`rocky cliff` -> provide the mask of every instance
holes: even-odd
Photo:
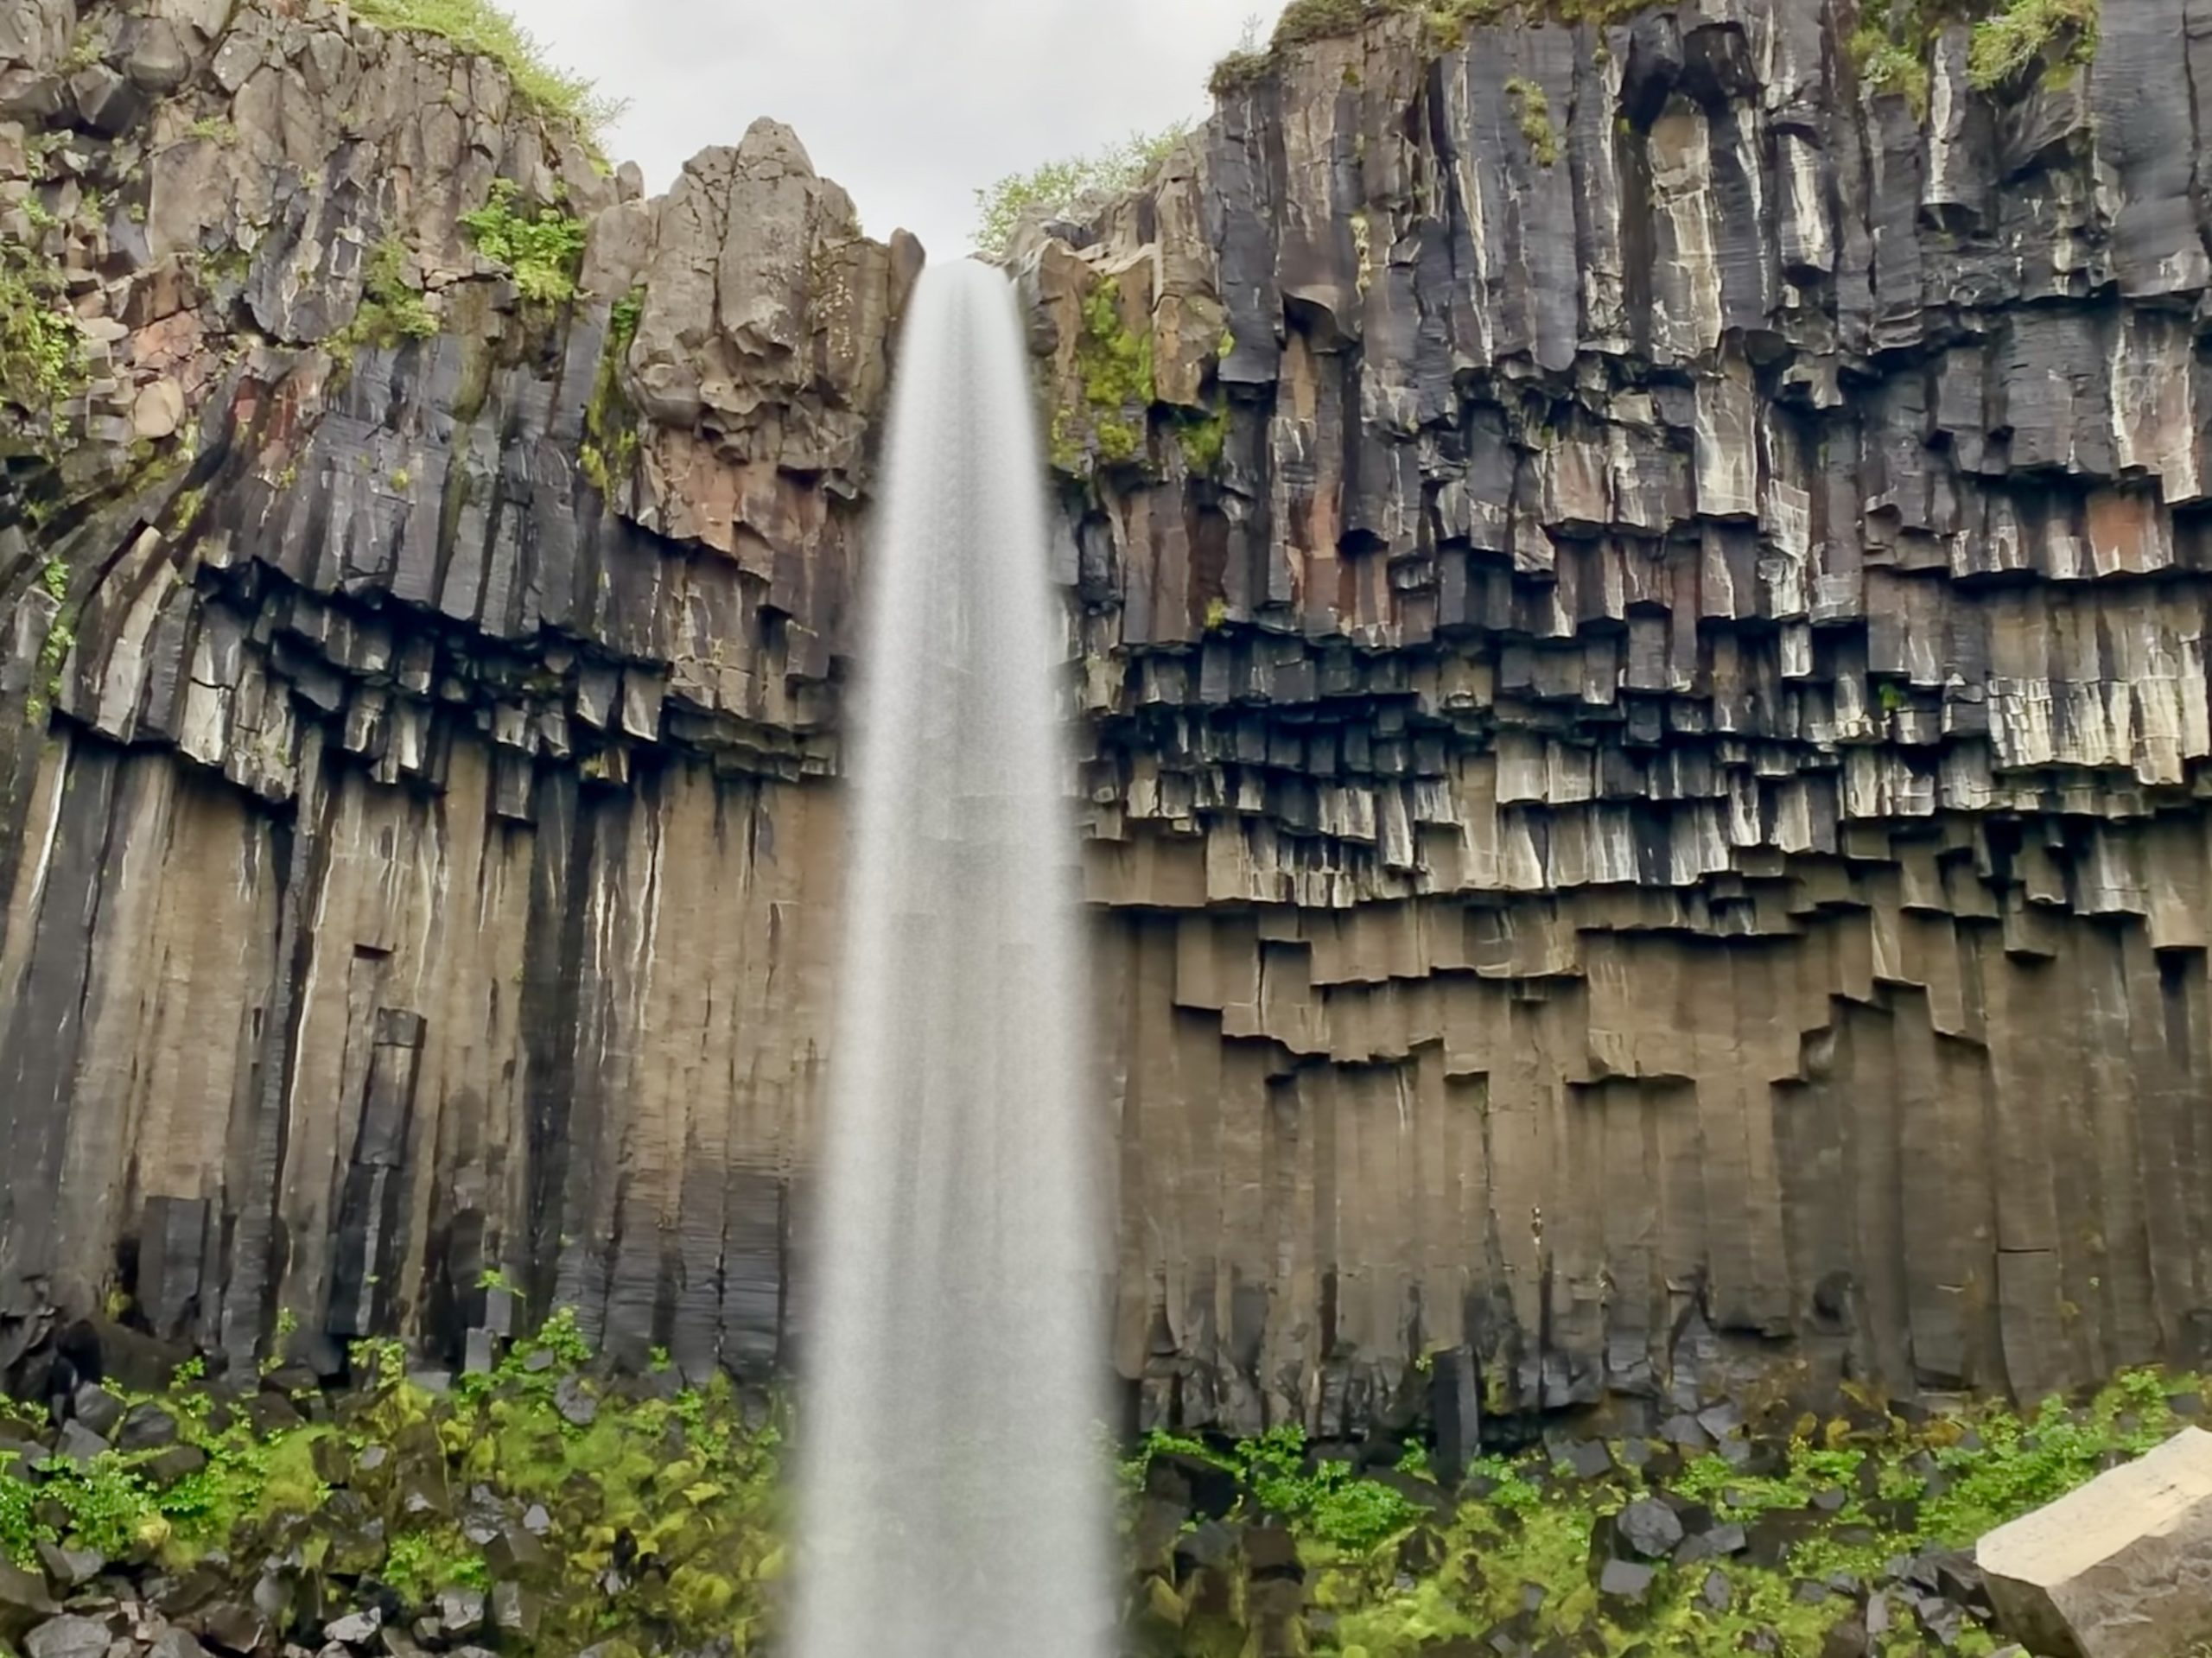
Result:
[[[1444,1424],[1604,1401],[1662,1415],[1765,1377],[1789,1391],[2044,1390],[2212,1345],[2207,772],[2203,137],[2192,93],[2212,41],[2201,0],[2112,6],[2088,63],[2064,36],[2009,75],[1972,74],[1966,23],[1894,46],[1918,72],[1873,75],[1848,0],[1574,7],[1577,22],[1307,4],[1281,50],[1232,66],[1214,118],[1135,195],[1017,245],[1061,498],[1106,1088],[1120,1136],[1116,1361],[1144,1421],[1343,1433],[1426,1407]],[[458,1356],[505,1274],[620,1359],[769,1369],[804,1333],[792,1256],[819,1086],[838,880],[837,696],[875,425],[916,246],[871,243],[787,131],[762,124],[652,202],[517,94],[496,65],[308,3],[34,0],[0,24],[0,181],[10,431],[0,552],[11,629],[0,689],[0,1363],[92,1307],[243,1362],[278,1338],[325,1364],[350,1336],[397,1330]]]

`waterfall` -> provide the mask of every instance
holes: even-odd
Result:
[[[795,1648],[799,1658],[1100,1658],[1109,1650],[1109,1499],[1098,1433],[1104,1369],[1082,1009],[1082,943],[1055,691],[1064,628],[1049,579],[1042,472],[1021,325],[1007,282],[991,268],[966,262],[927,269],[912,300],[898,362],[887,482],[864,574],[865,650],[855,716],[852,847],[827,1127],[811,1255],[817,1276],[802,1375]]]

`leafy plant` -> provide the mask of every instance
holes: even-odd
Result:
[[[0,248],[0,397],[51,421],[56,415],[54,405],[70,394],[84,378],[83,331],[64,302],[59,271],[38,261],[27,248],[13,243]]]
[[[1969,48],[1968,79],[1976,88],[1990,92],[2015,79],[2038,60],[2049,60],[2055,71],[2087,62],[2094,55],[2100,18],[2100,0],[2011,0],[2001,11],[1974,24]]]
[[[52,1530],[35,1517],[39,1488],[13,1471],[0,1473],[0,1556],[22,1567],[35,1564],[35,1547],[39,1541],[56,1541]]]
[[[1349,1462],[1322,1460],[1306,1471],[1305,1435],[1298,1427],[1285,1425],[1239,1445],[1236,1450],[1243,1481],[1261,1507],[1325,1544],[1351,1552],[1367,1551],[1418,1519],[1421,1510],[1396,1488],[1357,1476]]]
[[[1551,119],[1547,95],[1541,86],[1517,75],[1506,80],[1503,91],[1516,106],[1519,130],[1537,164],[1547,168],[1555,166],[1560,157],[1560,137]]]
[[[364,273],[363,300],[352,323],[330,342],[332,351],[341,355],[363,346],[390,351],[406,340],[432,338],[440,331],[440,322],[421,293],[408,283],[409,254],[404,244],[395,238],[386,238],[372,251]]]
[[[645,289],[639,285],[613,302],[591,397],[586,407],[584,436],[579,450],[581,469],[603,497],[613,493],[616,480],[628,479],[639,448],[637,416],[622,389],[621,373],[642,319]]]
[[[167,1540],[170,1527],[158,1510],[151,1486],[117,1453],[111,1450],[82,1464],[64,1458],[50,1458],[41,1466],[45,1483],[38,1489],[41,1498],[57,1503],[69,1517],[66,1534],[83,1547],[111,1558],[122,1557],[138,1547],[156,1547]]]
[[[463,52],[489,57],[504,66],[518,92],[541,109],[575,125],[596,143],[627,107],[626,101],[601,92],[591,79],[556,66],[541,43],[510,14],[488,0],[347,0],[356,15],[381,28],[429,33],[448,40]]]
[[[1152,339],[1148,330],[1131,330],[1122,323],[1114,283],[1102,278],[1085,295],[1082,308],[1083,327],[1076,346],[1076,365],[1096,449],[1107,461],[1132,461],[1144,446],[1149,410],[1156,395]],[[1062,465],[1065,434],[1055,428],[1055,465]]]
[[[460,217],[462,227],[479,252],[508,267],[523,297],[539,303],[559,304],[574,299],[588,231],[583,222],[552,206],[540,206],[533,213],[518,210],[518,187],[512,179],[495,180],[487,205]]]
[[[1009,175],[974,193],[977,209],[976,250],[992,259],[1005,256],[1020,222],[1032,213],[1048,217],[1073,213],[1089,199],[1125,190],[1140,181],[1190,131],[1190,123],[1182,121],[1154,133],[1132,132],[1126,139],[1094,153],[1048,162],[1027,172]]]

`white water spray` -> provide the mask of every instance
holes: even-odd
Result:
[[[1048,577],[1042,471],[1020,320],[1007,283],[995,270],[967,261],[926,270],[912,298],[898,366],[886,497],[869,551],[846,937],[814,1258],[818,1274],[801,1423],[798,1658],[1099,1658],[1109,1649],[1109,1502],[1096,1433],[1103,1375],[1081,1020],[1081,941],[1053,689],[1062,631]]]

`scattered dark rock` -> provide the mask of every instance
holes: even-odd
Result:
[[[1947,1649],[1957,1645],[1964,1631],[1966,1619],[1964,1611],[1960,1606],[1939,1595],[1923,1595],[1913,1603],[1914,1613],[1923,1629]]]
[[[1699,1591],[1700,1601],[1710,1610],[1715,1613],[1726,1613],[1732,1604],[1732,1585],[1726,1573],[1715,1568],[1707,1573]]]
[[[486,1598],[480,1591],[465,1588],[449,1588],[441,1591],[436,1598],[437,1617],[445,1634],[464,1636],[474,1633],[483,1627],[486,1613]]]
[[[48,1621],[30,1631],[22,1642],[25,1658],[105,1658],[112,1636],[108,1625],[104,1622],[80,1616],[65,1615]]]
[[[249,1605],[227,1600],[209,1606],[200,1614],[198,1632],[201,1639],[229,1652],[244,1655],[254,1653],[268,1637],[268,1626],[262,1614]]]
[[[1601,1478],[1613,1471],[1614,1464],[1610,1450],[1602,1440],[1586,1439],[1563,1442],[1553,1447],[1552,1465],[1558,1471],[1580,1480],[1590,1481]]]
[[[123,1418],[114,1439],[118,1450],[128,1453],[151,1452],[177,1444],[180,1428],[173,1413],[157,1405],[148,1403],[132,1407]]]
[[[42,1540],[36,1545],[36,1553],[49,1580],[64,1591],[73,1590],[96,1578],[107,1564],[105,1557],[95,1551],[69,1549]]]
[[[372,1607],[365,1610],[348,1614],[325,1625],[324,1633],[328,1640],[353,1645],[365,1644],[375,1637],[383,1626],[383,1615],[379,1610]]]
[[[1869,1596],[1865,1608],[1864,1619],[1865,1627],[1870,1639],[1878,1641],[1890,1631],[1892,1623],[1890,1598],[1886,1591],[1878,1591]]]
[[[85,1466],[112,1448],[108,1440],[79,1420],[73,1419],[64,1423],[54,1445],[54,1456]]]
[[[1255,1579],[1278,1577],[1303,1579],[1304,1572],[1294,1535],[1286,1528],[1276,1526],[1260,1526],[1249,1528],[1244,1534],[1245,1556],[1249,1572]]]
[[[1824,1640],[1819,1658],[1871,1658],[1873,1649],[1869,1632],[1865,1623],[1856,1617],[1847,1617],[1831,1628]]]
[[[1201,1521],[1178,1537],[1173,1551],[1180,1575],[1221,1563],[1234,1553],[1237,1541],[1236,1533],[1224,1522],[1211,1520]]]
[[[510,1580],[495,1585],[491,1602],[494,1623],[502,1633],[525,1640],[534,1639],[543,1615],[543,1602],[534,1591]]]
[[[157,1487],[166,1487],[205,1468],[207,1463],[207,1454],[196,1446],[176,1445],[149,1457],[138,1465],[140,1472]]]
[[[60,1610],[42,1579],[14,1567],[4,1554],[0,1554],[0,1641],[16,1637],[44,1618],[50,1617]]]
[[[1204,1458],[1183,1452],[1156,1453],[1147,1470],[1147,1490],[1151,1494],[1179,1504],[1188,1512],[1201,1519],[1221,1519],[1234,1510],[1240,1493],[1236,1476]]]
[[[588,1427],[597,1420],[599,1403],[580,1376],[568,1375],[557,1384],[555,1394],[555,1407],[563,1420],[576,1427]]]
[[[1946,1551],[1933,1558],[1936,1590],[1946,1598],[1985,1617],[1993,1615],[1994,1608],[1983,1572],[1971,1555],[1959,1551]]]
[[[146,1658],[208,1658],[206,1649],[191,1634],[178,1627],[171,1626],[162,1632],[153,1644]]]
[[[1741,1432],[1745,1424],[1741,1409],[1732,1402],[1724,1401],[1698,1412],[1695,1416],[1699,1426],[1716,1441],[1728,1439]]]
[[[1743,1553],[1749,1544],[1744,1526],[1735,1522],[1728,1522],[1692,1534],[1686,1539],[1676,1557],[1681,1563],[1687,1564],[1700,1560],[1725,1558]]]
[[[73,1398],[73,1413],[76,1420],[93,1432],[105,1438],[111,1438],[124,1413],[125,1407],[122,1400],[96,1382],[86,1382],[78,1388]]]
[[[1612,1531],[1618,1542],[1642,1560],[1656,1561],[1669,1558],[1684,1541],[1685,1531],[1680,1517],[1664,1502],[1645,1497],[1628,1504],[1613,1519]]]
[[[290,1400],[281,1394],[264,1391],[244,1401],[242,1412],[257,1433],[265,1438],[289,1432],[303,1425],[306,1420]]]
[[[1620,1560],[1608,1560],[1600,1574],[1599,1587],[1601,1595],[1612,1601],[1640,1606],[1647,1600],[1656,1580],[1657,1568],[1643,1563]]]

